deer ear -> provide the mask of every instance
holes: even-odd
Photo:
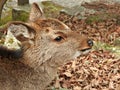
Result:
[[[29,26],[21,22],[16,22],[9,24],[9,26],[7,28],[7,34],[9,38],[9,34],[12,34],[19,42],[20,40],[20,42],[22,45],[23,46],[26,48],[28,48],[32,43],[33,45],[33,43],[35,36],[36,33],[34,29],[33,29]]]
[[[29,18],[29,21],[34,21],[40,18],[41,18],[45,17],[43,15],[43,10],[40,8],[42,7],[40,7],[35,3],[33,3],[32,6]]]

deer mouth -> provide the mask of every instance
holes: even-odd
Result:
[[[80,50],[82,54],[83,55],[88,54],[91,50],[91,48],[88,48]]]
[[[91,48],[86,48],[79,51],[85,52],[91,50]]]
[[[91,48],[85,48],[87,49],[83,49],[78,51],[77,50],[73,57],[75,59],[81,56],[81,55],[85,55],[88,54],[91,50]]]

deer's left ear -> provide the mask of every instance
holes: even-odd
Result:
[[[29,21],[35,21],[36,20],[44,17],[42,8],[40,7],[35,3],[33,3],[31,9],[30,16],[29,17]]]

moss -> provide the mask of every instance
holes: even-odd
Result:
[[[26,12],[21,13],[20,16],[15,20],[26,21],[27,21],[29,16],[30,15]]]
[[[29,13],[21,10],[22,11],[19,11],[15,13],[14,12],[13,19],[13,20],[18,21],[27,21],[29,16]]]
[[[46,7],[51,7],[52,9],[59,10],[63,9],[63,7],[54,3],[51,1],[43,1],[42,4]]]
[[[93,49],[96,50],[106,50],[111,52],[117,55],[120,55],[120,46],[113,46],[106,43],[98,42],[94,42],[94,44]]]
[[[120,48],[120,38],[117,38],[114,42],[115,47],[116,46],[119,46]]]
[[[115,24],[120,25],[120,16],[119,14],[116,18],[117,22],[116,20],[117,23]]]
[[[51,1],[45,1],[43,2],[42,3],[42,4],[44,8],[45,16],[48,17],[53,17],[58,15],[59,11],[63,9],[63,7],[54,3]]]
[[[88,16],[86,20],[86,23],[89,24],[96,22],[102,22],[109,19],[114,19],[112,18],[117,19],[119,15],[111,13],[106,13],[104,12],[96,15],[94,15]]]
[[[87,18],[86,21],[87,24],[90,24],[94,22],[101,22],[107,19],[108,15],[106,14],[101,14],[103,15],[99,14],[101,15],[92,15]]]
[[[12,17],[12,10],[9,11],[5,13],[7,14],[7,15],[3,17],[0,21],[0,28],[4,27],[4,26],[7,22],[15,20],[13,21],[24,21],[28,20],[29,14],[28,12],[23,11],[19,11],[15,13],[15,17],[14,14]]]
[[[7,12],[6,11],[7,15],[2,18],[1,17],[0,23],[0,27],[3,27],[3,25],[10,21],[12,21],[12,15],[11,10]]]
[[[5,36],[6,35],[2,35],[4,34],[0,32],[0,45],[3,44],[4,44]]]

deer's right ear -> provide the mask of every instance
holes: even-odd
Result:
[[[33,3],[32,6],[29,18],[29,21],[35,21],[36,20],[44,17],[42,8],[40,7],[35,3]]]
[[[9,33],[13,35],[17,40],[19,40],[22,45],[22,47],[23,45],[25,49],[29,47],[34,43],[36,32],[34,29],[24,23],[20,22],[16,22],[18,21],[10,23],[7,27],[7,35],[10,36]]]

